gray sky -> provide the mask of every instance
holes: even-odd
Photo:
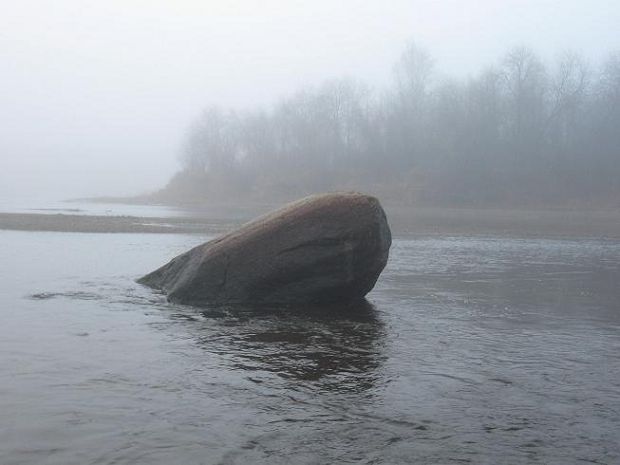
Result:
[[[582,53],[594,64],[609,51],[620,49],[620,3],[616,0],[497,0],[464,1],[396,0],[370,1],[338,0],[218,0],[53,0],[0,0],[0,200],[26,198],[135,194],[161,187],[178,167],[178,154],[187,125],[210,103],[242,108],[268,104],[306,84],[318,83],[325,78],[351,76],[381,88],[391,78],[393,64],[407,42],[413,39],[433,55],[441,72],[466,75],[496,61],[511,45],[530,45],[546,59],[568,48]]]

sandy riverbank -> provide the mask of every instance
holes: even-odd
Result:
[[[236,223],[232,222],[224,222],[217,220],[209,220],[202,218],[159,218],[127,216],[100,216],[57,214],[20,213],[0,213],[0,229],[10,230],[96,233],[188,233],[219,234],[234,227]]]
[[[388,219],[395,236],[457,236],[488,235],[497,236],[562,238],[567,237],[586,237],[620,239],[620,211],[535,211],[452,209],[408,208],[387,208]],[[243,218],[211,218],[198,213],[194,216],[149,218],[134,216],[98,216],[63,214],[19,213],[0,213],[0,229],[8,230],[101,233],[175,233],[216,235],[225,232],[263,212],[258,211]]]

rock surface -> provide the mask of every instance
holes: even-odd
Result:
[[[244,225],[235,231],[196,247],[178,256],[162,267],[141,278],[138,282],[165,292],[171,302],[199,305],[245,304],[249,305],[346,303],[361,300],[373,287],[386,264],[391,243],[391,234],[384,211],[376,198],[357,193],[330,193],[311,196],[295,202]]]

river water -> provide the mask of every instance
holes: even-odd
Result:
[[[136,278],[209,237],[196,235],[102,234],[0,231],[0,293],[2,297],[0,333],[0,464],[324,464],[347,463],[384,464],[545,464],[620,463],[620,242],[583,239],[562,240],[483,237],[395,237],[388,266],[366,304],[338,315],[327,309],[304,314],[290,310],[198,309],[166,303],[164,297],[134,283]]]

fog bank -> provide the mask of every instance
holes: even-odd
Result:
[[[387,7],[377,2],[347,1],[335,2],[267,1],[114,1],[104,2],[69,0],[46,2],[28,0],[3,3],[0,24],[0,143],[0,195],[6,199],[30,197],[45,198],[135,194],[160,187],[178,167],[187,126],[205,106],[214,104],[238,110],[271,105],[301,88],[344,76],[360,79],[375,89],[390,82],[393,66],[406,43],[412,39],[432,53],[440,73],[465,77],[494,61],[514,44],[531,44],[545,61],[563,49],[574,49],[595,63],[618,46],[617,26],[620,22],[620,7],[613,1],[489,1],[471,2],[391,1]]]

